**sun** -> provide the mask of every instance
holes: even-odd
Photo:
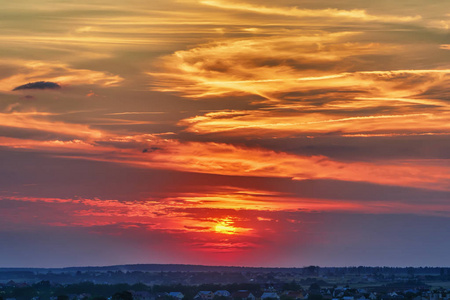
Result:
[[[216,233],[229,234],[235,234],[236,232],[236,227],[233,226],[233,221],[232,221],[228,218],[218,221],[214,229]]]

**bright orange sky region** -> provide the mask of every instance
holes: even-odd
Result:
[[[309,265],[332,266],[441,266],[450,264],[448,232],[450,225],[450,3],[434,0],[364,1],[298,0],[160,0],[156,1],[80,0],[19,0],[3,3],[0,13],[0,221],[0,267],[50,267],[149,263],[298,267]]]

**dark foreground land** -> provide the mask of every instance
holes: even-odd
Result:
[[[417,268],[367,267],[323,268],[315,266],[300,268],[268,268],[222,267],[187,265],[123,265],[104,267],[79,267],[55,269],[15,268],[0,268],[0,300],[187,300],[361,300],[450,300],[450,268],[437,268],[431,267]]]

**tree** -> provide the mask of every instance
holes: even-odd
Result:
[[[309,266],[305,268],[304,268],[306,272],[307,275],[312,276],[318,276],[320,268],[319,266]]]
[[[283,290],[294,291],[301,291],[302,289],[300,285],[294,280],[293,280],[289,283],[285,283],[283,286]]]
[[[69,297],[66,295],[58,295],[57,298],[57,300],[69,300]]]
[[[131,293],[127,291],[122,291],[124,292],[119,292],[115,293],[112,297],[112,300],[133,300],[133,297]]]
[[[320,294],[310,294],[308,298],[308,300],[323,300],[323,296]]]
[[[317,283],[312,283],[309,288],[309,291],[312,292],[319,292],[320,294],[320,288],[321,288],[319,284]]]

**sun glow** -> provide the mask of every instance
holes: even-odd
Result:
[[[225,219],[220,220],[215,227],[215,231],[216,233],[229,234],[236,234],[236,227],[233,226],[234,222],[230,219],[229,218],[225,218]]]

